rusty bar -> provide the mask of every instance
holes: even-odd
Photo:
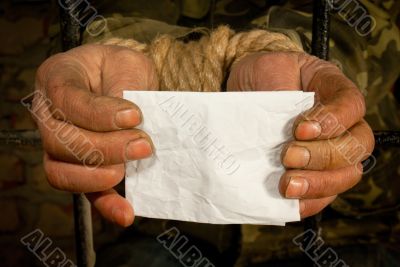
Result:
[[[314,0],[313,16],[312,33],[312,45],[311,43],[312,50],[312,54],[322,59],[327,60],[329,59],[329,49],[330,27],[330,20],[331,0]]]
[[[77,12],[78,6],[82,0],[65,0],[58,2],[60,9],[60,27],[62,46],[63,51],[69,50],[80,45],[81,41],[81,28],[79,24],[78,18],[79,14]]]
[[[1,130],[0,133],[0,144],[1,146],[24,147],[41,148],[41,139],[38,130]]]
[[[90,204],[89,202],[83,193],[75,193],[73,196],[74,224],[75,228],[76,262],[78,267],[93,267],[95,263],[95,254],[93,246],[93,242],[92,225]],[[78,18],[79,18],[79,4],[83,1],[77,0],[67,0],[63,1],[59,1],[60,9],[60,28],[62,43],[62,47],[64,51],[71,49],[80,45],[81,41],[81,29]]]
[[[37,148],[41,147],[41,138],[39,132],[36,130],[0,130],[0,145],[5,146],[19,147],[22,146],[33,147],[37,147]],[[374,131],[375,141],[375,146],[386,147],[400,147],[400,131]]]
[[[77,264],[79,267],[84,266],[93,267],[95,262],[95,254],[93,248],[93,239],[90,206],[84,194],[73,194],[74,206],[75,234],[76,242]],[[330,8],[329,3],[332,0],[314,0],[313,23],[312,54],[320,58],[325,59],[329,59],[329,38],[330,16],[329,12]],[[58,1],[69,8],[64,8],[60,4],[60,23],[62,42],[62,46],[64,51],[74,48],[80,44],[80,33],[81,29],[77,20],[71,16],[71,10],[75,3],[82,2],[73,0]],[[37,130],[0,130],[0,145],[4,146],[21,147],[26,146],[33,147],[37,147],[41,146],[41,142],[40,135]],[[374,131],[376,146],[400,147],[400,131]],[[304,221],[306,229],[315,229],[319,235],[321,233],[319,224],[321,217],[320,215],[308,218]]]
[[[331,6],[329,0],[314,0],[313,5],[313,13],[312,36],[312,41],[311,46],[313,55],[325,60],[329,60],[329,49],[330,27],[330,14]],[[322,219],[322,212],[319,213],[304,220],[304,226],[305,230],[313,230],[316,234],[316,238],[320,237],[322,233],[322,229],[320,224]],[[318,266],[315,262],[312,261],[306,256],[307,265]]]
[[[384,146],[395,147],[400,147],[400,131],[374,131],[375,141],[375,145],[377,146],[386,147]]]

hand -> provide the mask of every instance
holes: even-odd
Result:
[[[104,217],[124,227],[132,224],[134,216],[131,205],[112,188],[124,178],[125,169],[124,161],[135,160],[150,156],[152,152],[152,142],[147,134],[134,128],[141,122],[141,112],[136,105],[121,98],[123,90],[157,90],[158,81],[154,66],[150,60],[141,54],[122,47],[98,45],[85,45],[51,57],[42,64],[37,73],[35,86],[36,91],[32,107],[33,114],[41,134],[45,153],[44,164],[49,183],[57,189],[73,192],[84,192],[92,203]]]
[[[299,116],[293,126],[293,133],[295,141],[289,142],[282,151],[282,163],[287,169],[280,181],[279,190],[284,197],[300,199],[300,213],[302,218],[316,214],[333,201],[337,195],[351,188],[360,181],[362,174],[362,168],[361,161],[367,158],[373,150],[374,144],[373,134],[368,124],[362,119],[365,114],[365,104],[363,96],[357,88],[337,67],[330,63],[304,53],[271,52],[252,54],[242,59],[236,64],[232,68],[227,84],[227,91],[247,91],[251,90],[260,91],[295,90],[312,91],[316,94],[314,107]]]

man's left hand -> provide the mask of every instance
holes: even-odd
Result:
[[[288,52],[268,52],[249,55],[237,62],[232,68],[227,84],[227,91],[262,91],[301,90],[309,92],[315,92],[315,104],[313,108],[300,115],[296,120],[293,127],[293,133],[295,140],[287,143],[282,152],[282,164],[286,167],[286,171],[282,176],[280,181],[279,190],[284,197],[300,199],[300,213],[302,218],[316,214],[332,202],[337,195],[351,188],[359,182],[362,176],[363,168],[361,162],[370,155],[374,147],[374,138],[372,130],[363,118],[365,114],[365,103],[364,98],[360,91],[335,65],[304,53]]]

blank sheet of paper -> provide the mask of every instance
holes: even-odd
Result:
[[[152,138],[154,145],[154,155],[147,159],[126,163],[126,197],[133,206],[136,216],[218,224],[250,224],[283,225],[287,222],[300,220],[298,200],[286,199],[281,196],[278,190],[279,180],[284,171],[280,161],[280,156],[283,144],[292,138],[292,126],[295,118],[302,112],[312,107],[314,102],[314,93],[307,93],[300,91],[260,92],[230,92],[222,93],[186,92],[124,91],[124,98],[133,102],[142,110],[143,121],[139,128],[146,132]]]

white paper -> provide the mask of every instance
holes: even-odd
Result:
[[[216,224],[250,224],[283,225],[287,222],[300,220],[298,200],[285,199],[280,194],[278,188],[279,180],[284,171],[280,161],[282,145],[291,138],[293,120],[302,112],[312,107],[315,94],[299,91],[261,92],[229,92],[223,93],[124,91],[124,98],[133,102],[142,110],[143,122],[138,128],[142,129],[152,138],[155,149],[152,158],[126,163],[126,197],[132,205],[137,216]]]

